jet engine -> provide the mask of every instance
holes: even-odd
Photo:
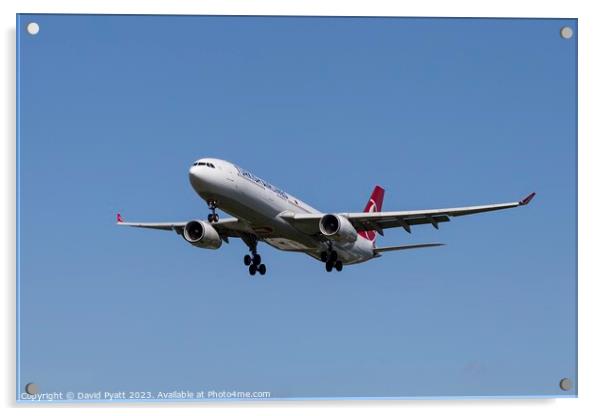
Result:
[[[346,217],[340,215],[330,214],[326,214],[319,220],[319,229],[322,234],[328,238],[338,241],[351,243],[356,240],[358,235],[356,230]]]
[[[210,249],[217,249],[221,247],[222,241],[218,233],[210,223],[203,221],[193,220],[184,225],[183,236],[185,240],[196,247]]]

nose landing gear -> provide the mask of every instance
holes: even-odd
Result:
[[[207,202],[209,208],[211,212],[207,217],[209,222],[212,223],[217,223],[219,220],[219,216],[216,212],[217,205],[217,201],[211,200]]]

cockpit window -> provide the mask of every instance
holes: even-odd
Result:
[[[206,166],[211,168],[215,168],[214,164],[206,162],[196,162],[192,165],[195,166]]]
[[[209,168],[215,169],[215,165],[213,163],[205,162],[195,162],[191,165],[194,166],[207,166]]]

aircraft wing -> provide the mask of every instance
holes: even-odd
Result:
[[[382,234],[384,228],[402,227],[410,234],[412,225],[430,224],[434,227],[438,229],[439,223],[450,221],[450,217],[454,217],[512,208],[520,206],[527,205],[534,197],[536,193],[532,193],[520,201],[506,203],[464,207],[409,211],[344,213],[338,214],[347,218],[357,231],[376,231]],[[291,215],[286,212],[282,217],[301,230],[308,232],[319,232],[318,224],[324,214],[295,214]]]
[[[410,244],[395,246],[376,247],[373,251],[376,254],[384,252],[402,250],[414,249],[421,248],[425,248],[442,246],[445,244],[439,243],[425,243],[421,244]]]
[[[152,229],[171,231],[175,231],[176,233],[181,235],[187,222],[159,222],[155,223],[145,222],[141,223],[135,222],[125,222],[120,214],[117,214],[117,225],[134,227]],[[226,239],[229,237],[239,237],[241,233],[246,231],[244,225],[236,218],[227,218],[223,219],[220,219],[218,223],[213,223],[211,224],[216,230],[222,239]]]

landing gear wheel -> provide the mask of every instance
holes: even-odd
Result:
[[[325,251],[324,251],[320,253],[320,258],[322,262],[326,262],[328,259],[328,253]]]
[[[333,251],[330,253],[329,260],[334,263],[338,259],[338,255],[336,251]]]
[[[211,212],[210,213],[207,218],[210,223],[217,223],[219,220],[219,216],[216,212],[217,202],[215,201],[208,201],[208,206]]]
[[[327,272],[331,272],[333,268],[333,263],[331,261],[327,261],[329,262],[326,262],[326,270]]]
[[[343,267],[343,265],[341,261],[339,260],[340,261],[336,261],[334,267],[335,265],[335,267],[338,272],[342,271]]]
[[[254,276],[258,271],[260,275],[265,275],[267,269],[266,265],[261,263],[262,260],[260,255],[257,252],[257,247],[258,239],[255,235],[243,234],[241,237],[245,243],[249,248],[250,254],[246,254],[243,259],[245,265],[248,266],[250,275]]]

